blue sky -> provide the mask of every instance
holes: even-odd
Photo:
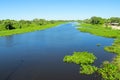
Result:
[[[106,18],[111,17],[120,17],[120,0],[0,0],[0,19],[32,19],[36,18],[53,19],[81,19],[90,18],[92,16],[98,16]]]

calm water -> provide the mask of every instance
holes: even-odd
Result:
[[[104,51],[104,46],[108,46],[112,44],[113,43],[113,39],[95,36],[87,33],[83,33],[76,30],[74,23],[67,23],[69,24],[64,24],[50,29],[28,33],[10,36],[0,38],[0,80],[99,80],[99,78],[92,75],[92,76],[79,75],[79,66],[74,64],[68,64],[63,62],[63,57],[68,54],[72,54],[72,52],[77,51],[87,51],[92,52],[96,55],[98,59],[96,60],[95,65],[98,66],[105,60],[110,60],[112,59],[114,55]],[[102,45],[99,47],[96,46],[98,43]]]

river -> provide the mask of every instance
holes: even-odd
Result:
[[[75,51],[86,51],[94,53],[97,58],[97,59],[94,64],[97,66],[100,66],[103,61],[107,60],[111,61],[114,56],[114,54],[109,53],[105,51],[104,52],[104,47],[107,46],[111,45],[113,43],[113,39],[109,38],[100,37],[98,36],[92,35],[88,33],[84,33],[77,30],[76,27],[75,23],[66,23],[68,24],[63,24],[46,30],[38,31],[22,34],[15,35],[3,37],[0,37],[0,80],[99,80],[99,77],[92,76],[88,76],[79,74],[79,69],[80,69],[79,65],[73,64],[64,63],[63,60],[64,56],[67,55],[71,54]],[[101,46],[96,46],[96,44],[101,44]]]

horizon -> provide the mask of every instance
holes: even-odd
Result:
[[[81,20],[89,18],[93,16],[96,16],[105,18],[116,17],[120,17],[119,5],[120,1],[116,0],[70,0],[72,1],[66,0],[2,0],[0,4],[1,10],[0,20],[10,19],[13,20],[32,20],[36,18],[40,19],[53,20]]]

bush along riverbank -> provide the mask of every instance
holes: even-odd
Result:
[[[35,19],[31,21],[19,20],[21,21],[9,20],[1,20],[0,23],[0,36],[7,36],[11,35],[24,33],[29,32],[40,30],[42,30],[57,26],[58,25],[65,23],[65,21],[52,21],[54,20],[49,21],[42,19]]]
[[[116,55],[116,57],[114,57],[113,61],[110,62],[108,61],[103,62],[102,67],[96,71],[104,78],[102,79],[109,80],[120,80],[120,38],[119,33],[120,35],[120,30],[116,30],[112,29],[110,27],[106,27],[103,25],[98,24],[100,25],[96,25],[84,23],[82,24],[78,27],[78,31],[79,30],[82,32],[86,32],[99,36],[101,36],[109,38],[113,38],[115,39],[113,44],[111,45],[113,46],[106,46],[104,49],[109,52],[117,54]]]

